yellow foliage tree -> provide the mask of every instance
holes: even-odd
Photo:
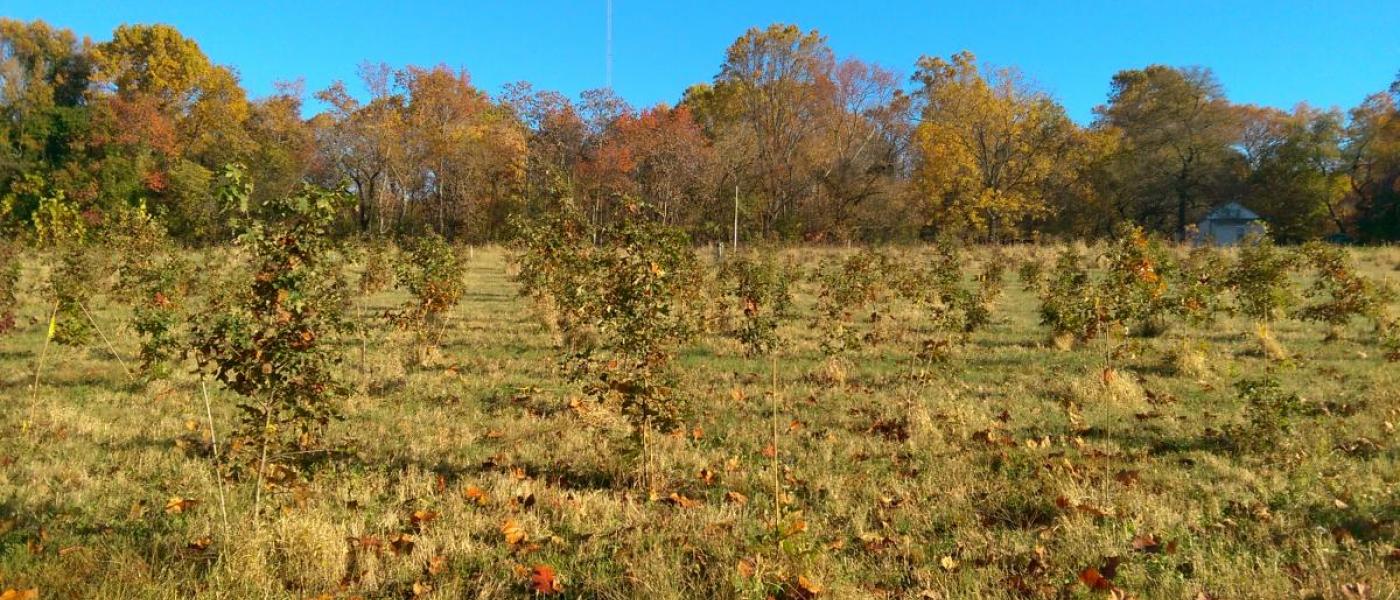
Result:
[[[1072,149],[1079,131],[1052,98],[1028,85],[1014,69],[980,69],[972,53],[963,52],[953,55],[950,62],[938,57],[921,57],[914,79],[923,86],[917,93],[924,103],[915,138],[917,157],[914,178],[915,190],[922,202],[926,224],[939,231],[953,231],[980,237],[997,237],[1016,231],[1031,221],[1050,214],[1047,188],[1059,163]]]

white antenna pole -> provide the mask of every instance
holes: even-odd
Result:
[[[613,27],[612,4],[612,0],[606,0],[606,87],[611,90],[613,86],[613,73],[612,34]]]

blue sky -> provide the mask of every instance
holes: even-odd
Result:
[[[688,85],[713,78],[727,46],[748,27],[786,21],[825,33],[838,56],[856,56],[908,74],[919,54],[946,55],[966,48],[994,65],[1015,65],[1061,101],[1076,120],[1088,122],[1093,107],[1103,102],[1113,72],[1155,63],[1212,67],[1233,100],[1288,108],[1300,101],[1347,108],[1389,85],[1400,68],[1400,2],[1180,1],[1059,2],[777,1],[650,2],[614,0],[614,90],[635,104],[674,103]],[[352,81],[360,61],[467,67],[478,85],[494,93],[506,82],[528,79],[538,87],[572,93],[605,84],[605,0],[506,0],[477,2],[247,1],[233,2],[6,0],[0,14],[21,19],[39,18],[101,41],[120,23],[170,23],[198,41],[214,61],[235,67],[254,97],[270,93],[274,81],[304,77],[309,92],[338,79]]]

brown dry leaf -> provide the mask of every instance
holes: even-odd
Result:
[[[534,566],[530,576],[530,586],[531,590],[539,594],[546,595],[550,595],[559,593],[563,591],[562,585],[558,582],[555,570],[550,565],[542,564]]]
[[[794,419],[790,423],[788,427],[789,431],[793,432],[797,431],[803,427],[803,424],[799,420]]]
[[[397,555],[406,555],[412,553],[415,546],[415,542],[412,535],[405,533],[401,533],[391,539],[389,544],[391,552]]]
[[[410,516],[411,524],[417,529],[421,531],[427,523],[434,521],[438,516],[438,512],[427,510],[415,510]]]
[[[713,485],[716,480],[716,474],[711,470],[707,468],[702,468],[697,474],[698,479],[708,485]]]
[[[203,536],[190,541],[187,545],[187,549],[196,552],[202,552],[208,549],[212,544],[212,539],[208,536]]]
[[[513,546],[526,541],[528,537],[524,529],[513,519],[507,519],[500,528],[501,533],[502,533],[507,544]]]
[[[432,592],[433,588],[430,583],[421,581],[415,581],[412,586],[412,593],[414,597],[422,597],[427,595]]]
[[[428,575],[435,576],[445,572],[447,565],[447,558],[442,555],[434,555],[428,559],[428,562],[426,566],[426,571]]]
[[[1140,472],[1137,470],[1120,470],[1114,475],[1114,479],[1122,485],[1131,487],[1139,481],[1140,477]]]
[[[767,458],[772,458],[776,457],[777,453],[776,447],[770,443],[764,447],[762,451],[762,455]]]
[[[25,590],[7,589],[0,593],[0,600],[37,600],[39,596],[37,588],[31,588]]]
[[[704,433],[703,428],[699,426],[695,426],[691,432],[691,436],[693,440],[699,440],[703,437]]]
[[[741,402],[745,400],[745,395],[744,391],[740,388],[732,388],[730,391],[730,396],[733,401],[737,402]]]
[[[748,500],[746,496],[736,491],[729,491],[725,493],[725,501],[729,503],[739,505],[741,506],[747,503]]]
[[[808,528],[808,523],[804,520],[799,518],[793,520],[785,529],[785,536],[791,536],[806,532]]]
[[[817,597],[823,590],[822,586],[810,580],[805,576],[799,575],[797,579],[795,587],[796,597],[802,599],[809,599]]]
[[[1162,549],[1162,545],[1155,535],[1149,533],[1136,536],[1132,539],[1131,544],[1132,548],[1136,551],[1150,553],[1157,553]]]
[[[474,485],[467,487],[463,493],[465,499],[479,506],[487,506],[490,502],[490,497],[484,490]]]
[[[512,467],[509,471],[511,477],[516,480],[521,481],[528,479],[528,476],[522,467]]]
[[[192,432],[197,431],[199,427],[198,421],[191,419],[187,419],[184,424],[185,430]]]
[[[175,496],[170,499],[165,506],[165,512],[169,514],[176,514],[185,512],[189,510],[198,503],[198,500],[191,498],[187,498],[179,496]]]
[[[752,578],[756,571],[754,563],[750,558],[741,558],[736,566],[738,573],[745,578]]]

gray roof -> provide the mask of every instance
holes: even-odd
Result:
[[[1203,220],[1212,221],[1251,221],[1260,219],[1259,215],[1250,210],[1237,202],[1231,201],[1217,207],[1205,216]]]

